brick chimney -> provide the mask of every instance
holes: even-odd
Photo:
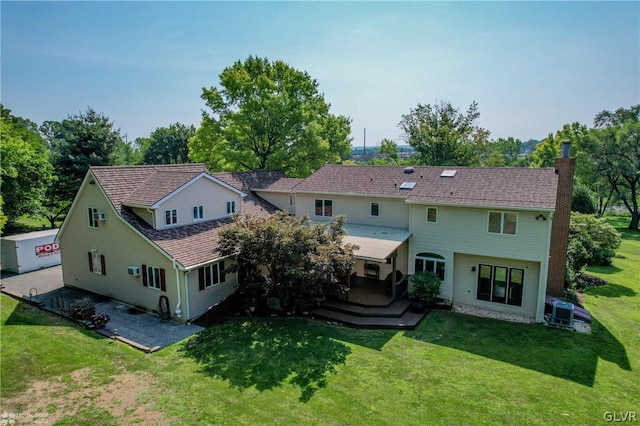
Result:
[[[562,153],[561,157],[556,159],[555,166],[555,172],[558,176],[555,211],[552,223],[547,284],[547,293],[555,297],[562,297],[564,291],[567,250],[572,199],[573,182],[573,178],[575,166],[575,158],[570,158],[570,141],[563,141],[562,146]]]

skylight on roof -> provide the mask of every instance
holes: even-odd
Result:
[[[416,182],[406,181],[407,182],[403,182],[401,186],[399,187],[400,189],[411,190],[416,186]]]
[[[457,171],[458,170],[445,170],[441,173],[440,177],[453,177],[456,175]]]

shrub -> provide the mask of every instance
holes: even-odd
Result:
[[[565,289],[563,295],[563,300],[567,302],[573,303],[575,305],[579,305],[578,293],[577,292],[575,285],[574,285]]]
[[[86,298],[74,300],[70,305],[70,309],[71,317],[82,320],[88,320],[91,316],[95,314],[95,307],[90,298]]]
[[[581,240],[576,238],[569,241],[567,250],[566,273],[567,274],[566,279],[569,287],[575,286],[578,277],[582,274],[588,263],[590,255]]]
[[[110,316],[106,313],[105,312],[101,312],[90,316],[89,319],[93,324],[96,328],[101,328],[105,326],[110,320]]]
[[[571,216],[569,239],[576,244],[581,244],[587,252],[586,260],[586,264],[591,265],[609,265],[621,243],[621,235],[617,230],[600,218],[590,215],[573,212]],[[584,255],[581,251],[580,256]]]
[[[571,210],[575,212],[586,214],[593,214],[597,213],[597,205],[593,197],[592,191],[582,184],[577,183],[573,189]]]
[[[419,272],[411,276],[410,281],[412,285],[411,297],[417,300],[430,304],[437,298],[440,292],[441,280],[434,272]]]

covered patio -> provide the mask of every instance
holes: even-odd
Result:
[[[356,263],[353,273],[345,280],[345,293],[341,299],[350,303],[372,306],[387,306],[406,292],[406,286],[405,273],[398,269],[398,252],[406,243],[411,234],[408,230],[399,228],[381,227],[351,224],[346,223],[344,227],[346,234],[343,242],[359,246],[354,252],[356,259]],[[401,266],[406,268],[405,262]]]

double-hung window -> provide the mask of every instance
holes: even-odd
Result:
[[[426,210],[426,222],[429,223],[437,223],[438,209],[434,207],[427,207]]]
[[[105,256],[93,251],[89,252],[88,251],[89,270],[96,274],[102,275],[106,275],[106,269]]]
[[[328,199],[315,199],[315,216],[320,216],[331,217],[333,214],[332,204],[332,200]]]
[[[227,201],[226,206],[226,211],[228,215],[234,214],[236,212],[236,208],[235,201]]]
[[[98,209],[89,207],[88,210],[88,226],[91,228],[98,228],[99,226],[99,222]]]
[[[370,205],[370,215],[373,216],[378,217],[380,214],[380,208],[379,203],[375,202],[371,202]]]
[[[201,291],[214,286],[221,283],[225,282],[226,277],[225,274],[225,266],[224,261],[220,261],[211,265],[199,268],[198,272],[199,274],[199,290]]]
[[[165,269],[147,265],[142,264],[143,285],[147,287],[152,288],[163,291],[166,291],[166,282]]]
[[[516,235],[517,221],[518,217],[517,213],[509,212],[502,212],[490,211],[488,218],[488,232],[491,233],[512,235]]]
[[[523,289],[524,281],[524,270],[519,268],[511,268],[499,266],[480,264],[479,269],[477,289],[477,299],[482,300],[518,306],[522,306]]]
[[[165,225],[170,225],[177,224],[177,211],[176,209],[172,209],[170,210],[166,210],[165,213]]]
[[[201,205],[197,206],[193,206],[193,219],[194,221],[203,220],[204,218],[203,210],[203,206]]]

